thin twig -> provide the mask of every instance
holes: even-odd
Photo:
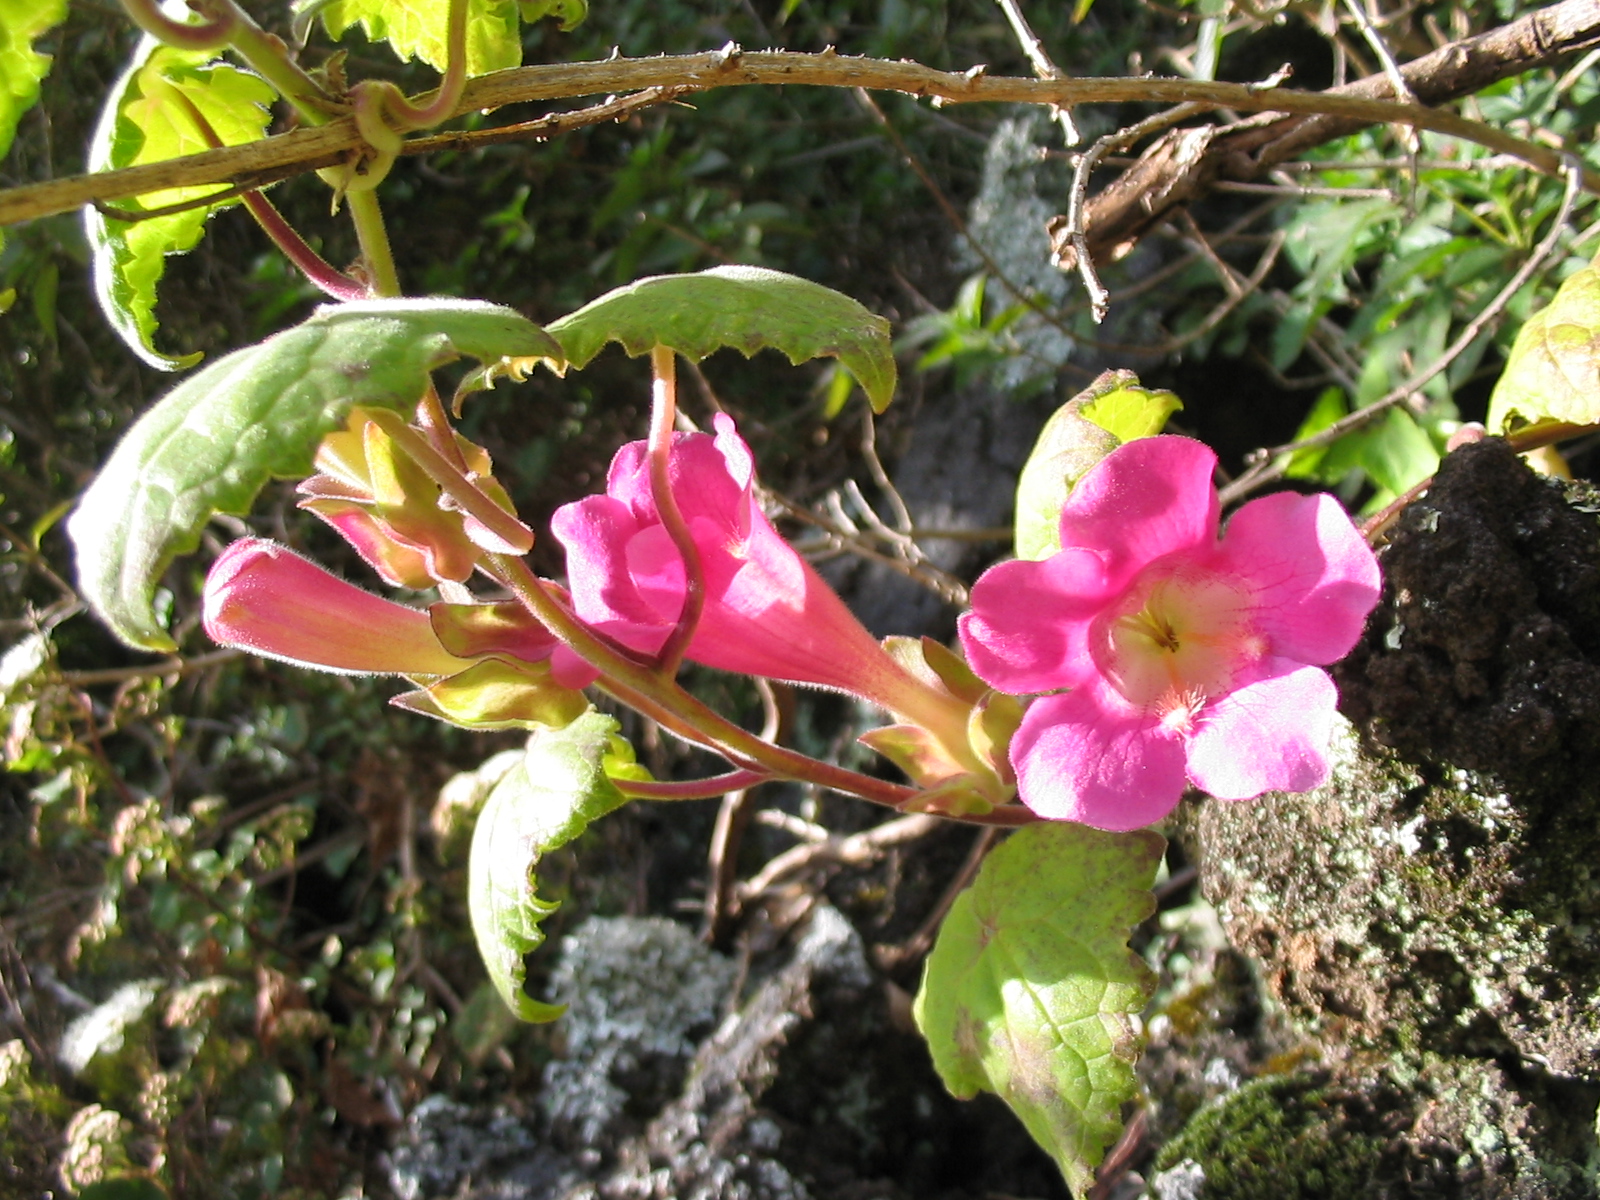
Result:
[[[1057,237],[1065,239],[1073,249],[1077,268],[1089,299],[1091,315],[1096,324],[1102,323],[1109,309],[1109,295],[1097,276],[1087,241],[1084,214],[1089,179],[1096,167],[1107,154],[1127,147],[1149,135],[1166,129],[1205,110],[1204,105],[1182,104],[1099,139],[1078,160],[1075,166],[1065,227]],[[1057,254],[1058,266],[1063,259]]]
[[[907,940],[896,945],[880,945],[873,948],[873,959],[882,970],[891,971],[920,960],[928,953],[948,912],[963,891],[971,884],[988,853],[998,838],[998,831],[986,827],[976,833],[966,858],[934,906],[915,931]]]
[[[845,837],[834,837],[820,843],[808,843],[795,847],[771,860],[754,878],[739,886],[738,895],[745,904],[789,878],[820,866],[864,865],[875,860],[893,846],[903,845],[926,836],[945,824],[944,819],[930,814],[914,814],[893,819],[865,831]]]
[[[245,656],[242,650],[229,648],[217,650],[189,658],[172,657],[156,663],[117,668],[62,672],[61,680],[69,686],[76,688],[112,683],[123,683],[148,678],[189,675]]]
[[[1015,0],[996,0],[1017,38],[1037,77],[1043,80],[1060,79],[1067,77],[1050,58],[1039,39],[1032,29]],[[1058,105],[1053,108],[1053,113],[1061,127],[1066,145],[1070,147],[1079,144],[1080,135],[1072,120],[1068,106]]]
[[[724,87],[777,84],[861,88],[937,97],[948,103],[1027,103],[1053,105],[1138,102],[1162,104],[1200,103],[1209,108],[1324,116],[1367,124],[1402,123],[1470,141],[1513,156],[1548,174],[1560,171],[1560,155],[1549,148],[1442,110],[1356,96],[1160,77],[1042,80],[940,71],[915,63],[783,51],[743,54],[719,52],[529,67],[492,73],[468,82],[455,115],[517,103],[667,88],[681,95]],[[0,192],[0,226],[105,202],[172,188],[229,183],[256,187],[344,161],[363,142],[352,118],[341,119],[244,144],[150,164],[44,182]],[[461,143],[455,135],[408,140],[401,153],[423,153]],[[1586,172],[1584,188],[1600,193],[1600,173]]]
[[[1581,165],[1575,155],[1566,154],[1566,189],[1549,231],[1505,286],[1467,325],[1451,345],[1427,367],[1419,371],[1372,404],[1350,414],[1313,435],[1274,448],[1259,450],[1252,457],[1252,465],[1234,482],[1221,490],[1221,502],[1227,504],[1237,500],[1256,488],[1282,477],[1288,466],[1287,456],[1298,450],[1327,445],[1372,421],[1376,416],[1407,399],[1449,367],[1503,311],[1519,290],[1538,272],[1560,242],[1581,187]]]
[[[708,882],[701,935],[712,945],[722,944],[741,909],[737,884],[739,848],[753,809],[754,786],[726,793],[718,812],[708,850]],[[776,744],[786,738],[794,707],[792,690],[785,685],[774,685],[765,679],[754,678],[762,702],[764,717],[761,738]],[[780,697],[775,687],[784,687],[784,696]]]

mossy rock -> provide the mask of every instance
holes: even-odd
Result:
[[[1335,733],[1330,782],[1306,795],[1269,794],[1247,804],[1203,803],[1188,812],[1184,836],[1231,943],[1257,963],[1267,988],[1303,1032],[1318,1039],[1326,1062],[1371,1061],[1389,1065],[1355,1089],[1375,1104],[1373,1079],[1442,1111],[1446,1097],[1478,1097],[1436,1133],[1459,1155],[1461,1170],[1499,1183],[1393,1195],[1536,1196],[1594,1195],[1583,1172],[1596,1160],[1595,1115],[1600,1092],[1600,530],[1593,493],[1534,476],[1501,441],[1489,440],[1448,455],[1427,498],[1408,508],[1381,554],[1386,593],[1358,649],[1336,672],[1348,724]],[[1261,1094],[1310,1086],[1303,1081],[1260,1086]],[[1522,1165],[1495,1166],[1515,1146]]]
[[[1152,1174],[1158,1195],[1178,1190],[1163,1172],[1185,1177],[1187,1193],[1208,1200],[1405,1200],[1424,1197],[1469,1200],[1574,1200],[1595,1195],[1595,1175],[1583,1149],[1551,1128],[1519,1084],[1492,1062],[1429,1057],[1418,1069],[1354,1058],[1339,1065],[1256,1079],[1201,1110],[1158,1155]]]

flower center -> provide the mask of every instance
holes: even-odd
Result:
[[[1124,600],[1102,618],[1093,643],[1097,662],[1118,691],[1132,704],[1159,717],[1176,732],[1186,732],[1204,701],[1227,692],[1242,669],[1262,657],[1268,647],[1254,629],[1250,591],[1229,579],[1205,571],[1167,566],[1148,571],[1131,587]]]

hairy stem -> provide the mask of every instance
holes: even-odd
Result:
[[[364,261],[370,273],[371,291],[381,297],[395,297],[401,295],[401,288],[389,238],[376,193],[371,190],[347,193],[345,198],[356,230]]]

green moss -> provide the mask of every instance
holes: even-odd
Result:
[[[1346,1106],[1351,1094],[1328,1086],[1325,1077],[1266,1077],[1247,1084],[1197,1113],[1182,1133],[1163,1148],[1156,1163],[1164,1171],[1190,1159],[1205,1171],[1205,1200],[1339,1200],[1364,1194],[1380,1168],[1386,1139],[1350,1127],[1359,1117]]]

